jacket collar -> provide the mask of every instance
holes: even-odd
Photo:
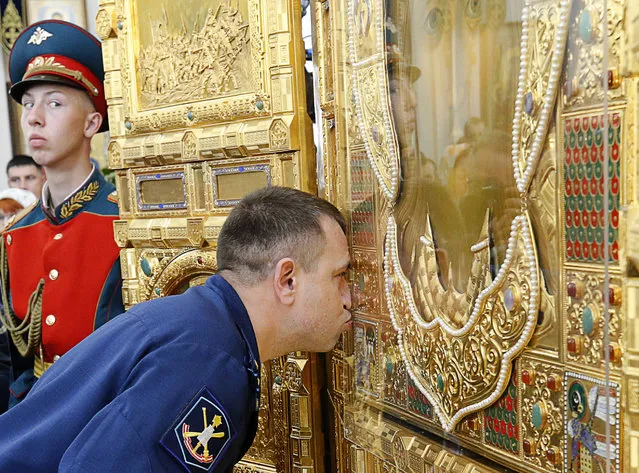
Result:
[[[77,188],[60,203],[57,207],[53,208],[50,201],[50,193],[47,182],[43,187],[41,204],[43,210],[49,219],[57,224],[61,224],[71,219],[79,213],[95,199],[104,183],[105,182],[100,173],[93,165],[92,170],[81,185]]]

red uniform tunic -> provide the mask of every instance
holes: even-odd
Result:
[[[119,250],[113,238],[113,221],[118,218],[118,209],[114,199],[110,197],[115,188],[95,169],[82,186],[51,213],[40,204],[17,221],[4,232],[5,245],[9,267],[10,292],[12,307],[17,317],[23,320],[27,312],[31,295],[35,291],[40,279],[45,280],[42,296],[42,358],[45,363],[52,363],[108,320],[124,311],[121,293],[121,274],[119,260]],[[21,386],[12,392],[17,395],[31,386]]]

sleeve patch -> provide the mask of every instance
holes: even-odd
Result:
[[[108,195],[107,200],[113,203],[118,204],[119,202],[117,191],[113,191]]]
[[[188,471],[192,473],[207,471],[211,471],[222,457],[225,451],[230,445],[236,434],[229,417],[221,405],[207,388],[203,387],[185,408],[160,440],[160,444]]]

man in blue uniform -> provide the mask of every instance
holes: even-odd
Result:
[[[226,220],[219,237],[217,251],[218,274],[209,278],[204,286],[191,288],[183,294],[141,303],[92,334],[53,365],[23,402],[0,417],[0,471],[39,473],[48,472],[229,472],[252,443],[257,426],[260,362],[294,351],[325,351],[332,348],[342,332],[350,326],[351,297],[346,277],[350,262],[344,219],[333,205],[306,193],[288,188],[270,187],[254,192],[239,203]]]
[[[45,170],[47,178],[40,201],[6,227],[2,241],[2,289],[4,312],[1,318],[13,341],[13,368],[15,379],[11,386],[11,404],[15,404],[25,396],[37,378],[70,349],[104,323],[123,311],[119,251],[113,237],[113,221],[119,217],[114,187],[106,181],[90,162],[91,139],[97,133],[107,130],[107,109],[103,85],[104,75],[100,43],[88,32],[67,22],[49,20],[30,25],[15,41],[10,57],[11,96],[22,105],[21,126],[35,162]]]

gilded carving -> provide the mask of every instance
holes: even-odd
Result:
[[[567,340],[566,344],[568,360],[579,365],[587,364],[596,367],[600,367],[606,355],[605,350],[612,354],[610,358],[612,368],[621,366],[621,356],[615,356],[614,348],[622,343],[622,334],[620,306],[620,281],[616,278],[611,278],[609,295],[610,305],[608,321],[604,315],[604,303],[603,299],[604,281],[603,275],[581,271],[568,271],[565,276],[569,286],[574,287],[574,293],[569,294],[566,321]],[[604,327],[607,322],[610,345],[604,347]]]
[[[557,368],[537,360],[522,359],[520,366],[519,381],[522,401],[522,420],[520,428],[520,434],[524,444],[523,452],[525,460],[541,468],[545,471],[561,471],[561,463],[558,458],[551,457],[551,462],[548,457],[548,451],[556,447],[558,451],[562,450],[563,416],[563,372]]]
[[[101,40],[105,40],[109,38],[112,34],[116,28],[115,24],[115,20],[114,11],[112,8],[100,8],[96,15],[96,30]]]
[[[624,10],[624,0],[612,0],[607,3],[608,10],[604,13],[603,4],[595,0],[587,0],[577,4],[578,8],[573,9],[570,19],[570,25],[566,56],[567,60],[563,80],[563,88],[564,104],[566,108],[573,108],[602,103],[604,96],[604,85],[601,77],[609,71],[613,73],[619,69],[625,35],[623,26]],[[604,21],[607,21],[608,40],[608,64],[604,63]],[[610,100],[621,96],[623,92],[621,88],[614,89],[608,86]]]
[[[270,135],[269,140],[271,149],[276,150],[287,149],[289,145],[288,132],[288,128],[282,120],[277,120],[272,123],[269,131]]]

